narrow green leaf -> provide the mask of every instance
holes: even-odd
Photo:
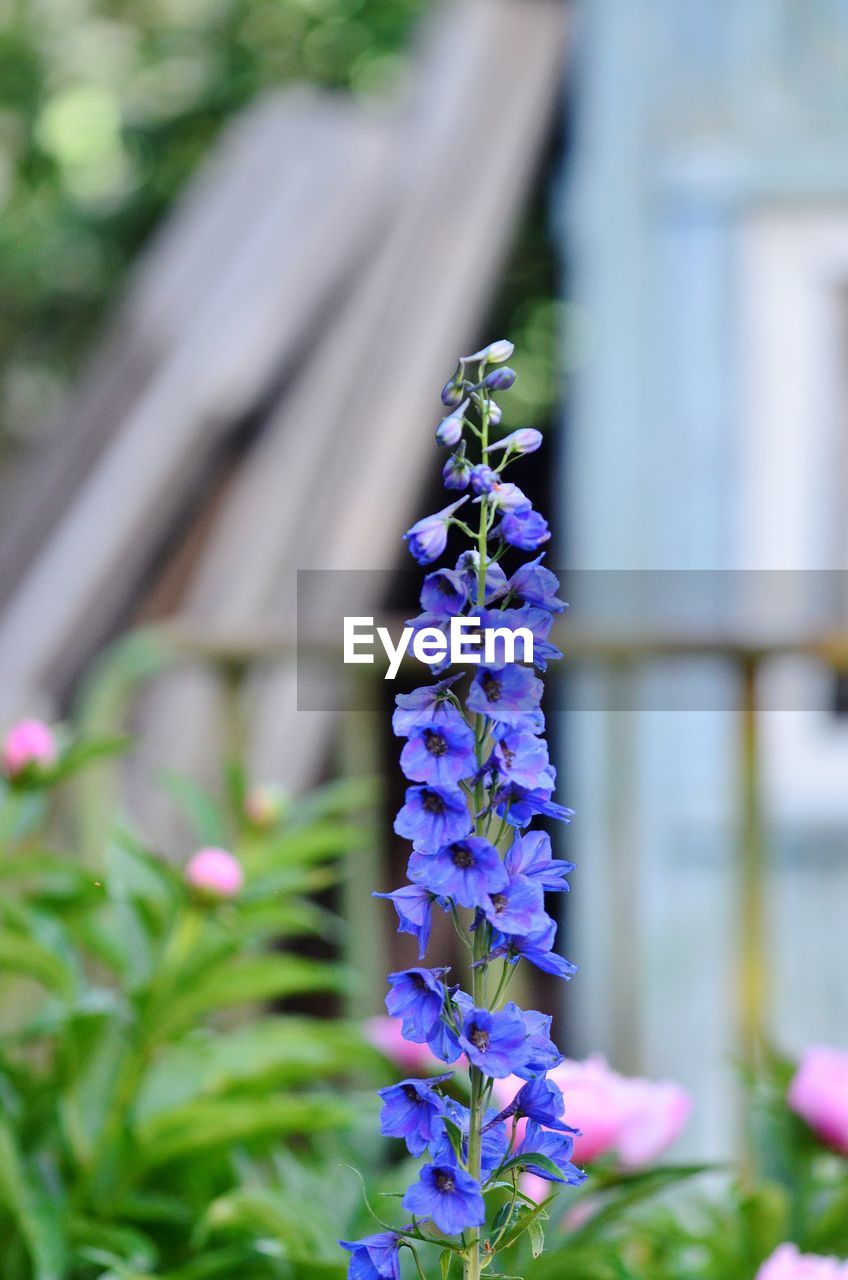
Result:
[[[338,1098],[313,1095],[293,1095],[267,1098],[200,1100],[153,1117],[137,1131],[140,1166],[148,1170],[210,1149],[258,1139],[277,1138],[292,1134],[308,1135],[317,1132],[343,1128],[352,1121],[352,1109]]]
[[[0,1200],[16,1223],[32,1261],[34,1280],[61,1280],[65,1273],[65,1255],[60,1223],[55,1204],[51,1204],[32,1183],[28,1175],[23,1157],[11,1127],[0,1119]]]
[[[533,1258],[537,1258],[544,1252],[545,1244],[545,1237],[543,1228],[538,1218],[535,1218],[529,1223],[528,1230],[531,1246],[531,1250]]]
[[[541,1170],[552,1175],[558,1182],[561,1178],[562,1174],[556,1163],[544,1154],[537,1152],[532,1152],[513,1157],[504,1164],[502,1171],[506,1172],[512,1169],[525,1169],[531,1166],[535,1169]]]

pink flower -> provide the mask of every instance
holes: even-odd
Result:
[[[794,1244],[784,1244],[764,1263],[757,1273],[756,1280],[848,1280],[848,1261],[844,1262],[832,1257],[823,1257],[815,1255],[802,1255]]]
[[[271,784],[257,784],[249,788],[244,798],[244,811],[248,821],[258,828],[265,829],[272,827],[278,822],[282,814],[284,805],[284,798],[280,789]]]
[[[236,858],[228,851],[220,848],[207,847],[198,851],[189,861],[185,870],[185,877],[188,884],[204,895],[219,899],[230,899],[236,897],[242,889],[244,878],[242,867]]]
[[[691,1098],[678,1084],[622,1076],[610,1069],[604,1057],[594,1055],[583,1061],[565,1061],[548,1073],[548,1077],[562,1089],[565,1102],[565,1120],[582,1132],[575,1140],[573,1160],[579,1165],[590,1163],[607,1152],[614,1151],[622,1168],[634,1169],[650,1164],[678,1137],[691,1112]],[[513,1078],[495,1082],[495,1094],[501,1106],[509,1105],[522,1082]]]
[[[414,1075],[442,1070],[443,1066],[426,1045],[411,1043],[403,1038],[400,1023],[395,1019],[385,1016],[375,1016],[365,1021],[363,1028],[366,1039],[385,1057],[403,1070]]]
[[[807,1048],[790,1086],[787,1098],[790,1108],[803,1118],[820,1138],[843,1154],[848,1155],[848,1054],[829,1047],[813,1045]]]
[[[53,764],[57,757],[57,747],[53,730],[45,722],[35,719],[27,719],[16,724],[8,732],[4,740],[2,756],[4,770],[9,777],[16,777],[28,766],[46,768]]]

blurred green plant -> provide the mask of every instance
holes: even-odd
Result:
[[[426,0],[136,0],[29,0],[0,6],[0,297],[0,432],[20,437],[30,434],[58,407],[64,388],[135,253],[175,197],[225,121],[264,89],[303,79],[365,95],[379,94],[403,75],[408,31],[414,17],[427,8]]]
[[[227,839],[245,873],[238,896],[216,899],[192,889],[181,869],[159,857],[126,828],[113,830],[102,858],[74,856],[47,840],[49,810],[84,769],[124,744],[89,741],[70,744],[51,768],[24,770],[0,795],[0,1255],[3,1280],[127,1280],[142,1276],[184,1280],[291,1276],[301,1247],[309,1259],[310,1224],[318,1219],[298,1197],[311,1191],[309,1169],[358,1115],[357,1081],[379,1074],[380,1060],[351,1023],[268,1009],[268,1003],[345,993],[349,979],[339,964],[297,953],[289,944],[296,939],[337,939],[340,921],[315,899],[335,879],[335,864],[357,835],[356,812],[367,801],[366,785],[334,784],[287,805],[252,804],[240,769],[230,767],[224,802],[174,779],[170,788],[201,827],[203,842]]]

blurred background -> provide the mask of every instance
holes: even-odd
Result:
[[[339,946],[362,978],[349,1006],[359,1016],[380,1011],[387,963],[410,954],[368,895],[399,884],[406,855],[389,837],[399,783],[385,688],[370,688],[367,711],[298,711],[294,620],[298,569],[367,570],[361,611],[414,609],[402,565],[402,530],[440,503],[432,430],[439,418],[438,392],[460,352],[505,335],[518,345],[506,423],[544,428],[550,445],[528,462],[522,484],[547,511],[559,542],[549,561],[590,576],[594,587],[562,626],[568,665],[553,704],[563,799],[579,814],[560,844],[577,866],[562,948],[582,969],[567,994],[541,988],[571,1056],[602,1050],[620,1070],[681,1080],[696,1101],[681,1152],[715,1158],[734,1146],[734,1075],[765,1034],[788,1051],[815,1040],[847,1045],[844,921],[848,897],[848,637],[843,637],[848,485],[848,10],[842,0],[596,0],[582,5],[528,0],[33,0],[0,4],[0,656],[2,724],[28,713],[137,736],[127,764],[101,782],[98,814],[115,803],[172,859],[192,850],[178,808],[155,784],[164,769],[213,787],[226,757],[242,758],[252,779],[296,794],[343,774],[379,777],[378,818],[331,899],[348,923]],[[609,619],[620,575],[662,587],[663,609]]]

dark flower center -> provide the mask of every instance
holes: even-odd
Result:
[[[483,1053],[488,1049],[490,1040],[489,1033],[477,1026],[470,1034],[468,1038],[475,1047]]]
[[[506,747],[505,744],[501,743],[501,753],[507,768],[511,767],[514,757],[515,752]]]
[[[402,1088],[406,1097],[410,1102],[417,1103],[419,1100],[419,1096],[415,1088],[411,1085],[407,1085]]]
[[[508,898],[503,894],[498,893],[491,895],[492,905],[496,914],[501,914],[508,904]]]
[[[462,843],[454,845],[451,857],[454,865],[460,868],[465,869],[475,866],[475,860],[472,852],[468,846]]]
[[[436,1174],[435,1180],[437,1188],[440,1192],[451,1194],[455,1189],[455,1181],[453,1176],[447,1171],[441,1171]]]
[[[425,812],[433,814],[440,814],[444,812],[444,801],[439,795],[430,791],[423,793],[422,802],[422,806]]]
[[[500,699],[501,693],[501,682],[493,676],[489,675],[483,679],[482,686],[485,696],[489,701],[496,702]]]
[[[424,734],[426,750],[433,756],[439,757],[445,754],[448,749],[447,743],[444,737],[439,733],[427,730]]]

